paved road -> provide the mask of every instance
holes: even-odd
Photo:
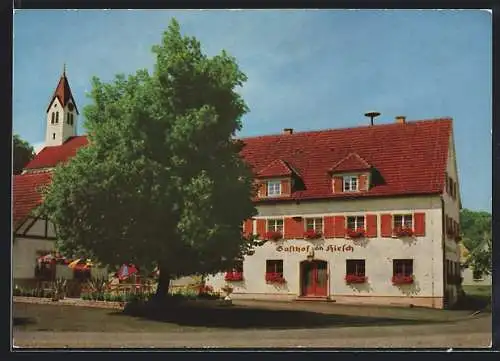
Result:
[[[177,331],[158,333],[62,332],[58,333],[41,331],[37,332],[14,331],[15,345],[22,347],[84,348],[91,347],[113,348],[126,347],[135,347],[146,348],[155,347],[174,348],[193,347],[197,348],[206,347],[343,347],[370,348],[392,348],[396,347],[413,348],[466,348],[489,347],[491,340],[491,314],[481,314],[454,322],[430,325],[413,325],[354,327],[286,330],[212,330],[205,332],[181,332]]]

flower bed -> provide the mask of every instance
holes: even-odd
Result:
[[[394,285],[411,284],[415,281],[414,280],[413,275],[408,276],[402,275],[396,275],[392,277],[392,282]]]
[[[316,239],[321,238],[322,234],[323,233],[313,230],[307,230],[304,234],[304,238],[309,239]]]
[[[357,228],[359,229],[347,229],[346,233],[349,238],[360,238],[365,237],[366,234],[365,229],[361,228]]]
[[[224,279],[227,281],[243,281],[243,273],[241,272],[227,272],[225,275]]]
[[[398,228],[394,228],[393,233],[395,236],[400,237],[409,237],[413,235],[414,233],[412,229],[407,227],[396,227]]]
[[[286,282],[286,281],[284,278],[281,273],[266,273],[265,275],[265,279],[267,283],[273,283],[282,284]]]
[[[268,240],[272,240],[276,241],[282,238],[283,237],[281,232],[274,231],[270,231],[265,233],[265,237],[264,238]]]
[[[345,277],[345,279],[346,283],[351,284],[358,284],[365,283],[367,279],[367,277],[362,275],[348,274]]]

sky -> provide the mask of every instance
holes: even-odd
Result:
[[[491,127],[492,119],[492,13],[479,10],[244,10],[240,11],[220,10],[190,11],[148,10],[18,10],[14,13],[13,131],[39,149],[43,145],[45,133],[45,112],[65,64],[72,92],[80,110],[91,101],[85,94],[90,90],[90,80],[94,76],[109,82],[118,73],[130,74],[139,69],[153,69],[154,59],[151,47],[159,42],[173,16],[180,22],[181,33],[198,38],[209,57],[218,54],[224,49],[236,58],[241,69],[249,78],[240,91],[251,111],[243,117],[243,128],[238,136],[250,136],[280,133],[284,127],[300,131],[369,125],[364,113],[375,109],[382,115],[374,120],[376,124],[393,122],[396,115],[405,115],[408,121],[441,117],[452,117],[463,208],[491,211],[492,165]],[[85,134],[80,114],[77,133]]]

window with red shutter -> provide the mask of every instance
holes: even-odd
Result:
[[[267,182],[261,182],[259,185],[258,196],[261,197],[266,197],[267,195]]]
[[[392,215],[390,214],[382,214],[381,217],[381,236],[384,237],[392,237],[393,230],[392,227]]]
[[[368,176],[365,174],[361,174],[359,177],[359,190],[363,191],[368,190]]]
[[[425,236],[425,213],[415,213],[414,216],[414,232],[415,236]]]
[[[253,235],[253,219],[248,219],[244,221],[243,228],[243,233],[245,237],[247,237]]]
[[[377,237],[377,232],[378,234],[377,227],[377,215],[371,214],[367,214],[366,217],[366,233],[367,237]]]
[[[345,218],[344,216],[335,216],[334,221],[334,237],[337,238],[345,238],[346,231]]]
[[[325,216],[324,219],[324,237],[326,238],[330,238],[334,237],[335,233],[335,220],[334,216]]]
[[[284,237],[285,239],[298,238],[303,238],[304,236],[304,226],[303,219],[300,217],[293,218],[289,217],[291,218],[285,218],[284,227],[284,232],[285,230]]]
[[[256,224],[256,231],[259,236],[260,240],[264,238],[267,231],[266,226],[266,220],[264,219],[257,219]]]
[[[286,179],[282,180],[281,181],[281,195],[290,195],[291,193],[291,187],[290,180]]]
[[[343,177],[333,177],[333,189],[334,193],[339,193],[343,192]]]

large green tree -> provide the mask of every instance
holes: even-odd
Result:
[[[477,275],[487,274],[491,274],[492,266],[492,218],[490,213],[483,211],[474,211],[467,209],[463,209],[460,214],[461,234],[463,243],[469,253],[467,261]]]
[[[26,141],[20,138],[19,134],[14,134],[13,139],[13,174],[20,174],[28,162],[34,157],[35,153],[33,147]]]
[[[157,296],[166,295],[171,277],[196,273],[204,274],[222,271],[252,246],[241,234],[242,221],[257,213],[251,199],[254,191],[251,170],[239,155],[242,144],[233,137],[241,127],[241,118],[248,108],[236,90],[246,81],[246,76],[240,71],[234,58],[222,51],[220,55],[209,57],[203,53],[199,42],[194,38],[181,35],[179,25],[174,19],[163,34],[162,43],[153,47],[157,62],[151,75],[143,69],[130,76],[117,75],[114,81],[106,84],[94,77],[91,94],[92,104],[84,109],[89,142],[68,164],[58,166],[42,209],[56,223],[60,249],[66,253],[85,253],[106,264],[114,265],[130,261],[147,268],[158,263],[160,274]]]

